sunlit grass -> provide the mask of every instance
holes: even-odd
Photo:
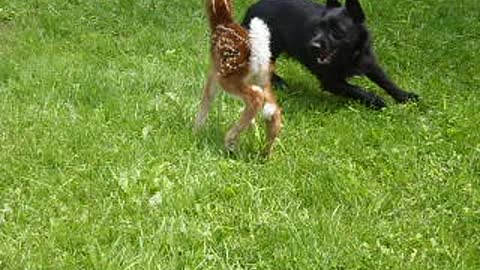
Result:
[[[356,83],[385,97],[390,106],[382,112],[373,111],[360,104],[321,91],[312,76],[291,59],[282,59],[278,65],[279,73],[290,83],[290,90],[277,92],[284,111],[284,129],[273,157],[267,163],[257,154],[264,142],[262,125],[243,136],[237,156],[228,156],[223,152],[222,136],[238,116],[242,104],[224,95],[217,98],[206,128],[197,137],[191,134],[192,120],[197,110],[208,64],[208,34],[201,1],[186,0],[158,1],[120,1],[0,0],[0,269],[371,269],[480,269],[480,123],[478,88],[480,84],[480,45],[478,12],[480,5],[477,1],[363,1],[380,59],[395,81],[404,88],[419,93],[422,99],[419,104],[398,105],[367,80],[356,78]],[[238,19],[253,1],[235,1]]]

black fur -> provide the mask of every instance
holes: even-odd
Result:
[[[405,92],[390,80],[378,63],[372,49],[369,33],[365,24],[365,15],[358,0],[347,0],[344,8],[338,0],[328,0],[326,5],[317,4],[308,0],[261,0],[249,8],[243,22],[243,26],[248,26],[252,18],[259,17],[267,23],[271,32],[271,41],[273,62],[281,53],[286,53],[299,61],[311,71],[321,82],[326,90],[338,94],[356,99],[374,108],[379,109],[386,106],[385,102],[380,97],[347,82],[347,78],[358,75],[365,75],[371,80],[384,89],[398,102],[417,101],[419,96],[414,93]],[[276,84],[285,82],[275,73],[273,79]]]

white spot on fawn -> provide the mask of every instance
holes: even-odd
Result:
[[[258,92],[263,92],[263,89],[260,87],[256,85],[252,85],[254,86],[251,86],[251,89]]]
[[[263,111],[263,115],[265,119],[270,120],[271,120],[277,109],[277,106],[275,104],[267,102],[264,106]]]

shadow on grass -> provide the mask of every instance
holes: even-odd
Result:
[[[255,129],[263,129],[263,124],[257,123],[257,127],[248,130],[241,134],[235,151],[233,152],[227,150],[224,146],[224,137],[227,132],[229,127],[224,127],[221,125],[215,123],[213,120],[211,124],[206,124],[201,131],[196,134],[192,134],[194,140],[195,148],[202,152],[209,152],[224,158],[245,163],[264,163],[267,159],[260,153],[265,143],[263,132],[259,132],[261,140],[258,140]]]
[[[348,99],[334,95],[326,91],[315,81],[316,86],[314,87],[304,82],[294,80],[290,80],[287,87],[280,89],[275,89],[275,92],[279,98],[279,102],[284,111],[305,112],[321,112],[333,114],[347,107],[348,103]]]
[[[284,107],[287,111],[307,113],[317,113],[334,114],[344,110],[350,108],[352,104],[357,104],[362,108],[366,108],[367,109],[365,113],[372,112],[379,112],[356,100],[331,93],[324,89],[319,83],[314,87],[304,81],[297,81],[293,80],[289,83],[289,87],[275,90],[279,98],[280,106]],[[373,93],[381,97],[387,104],[387,109],[391,107],[414,104],[419,112],[425,112],[431,109],[431,104],[420,95],[420,99],[416,102],[400,103],[396,102],[386,91],[377,86],[371,88],[361,84],[357,84],[363,89],[368,92]]]
[[[372,110],[360,103],[352,99],[336,95],[324,90],[320,83],[315,80],[303,80],[286,78],[289,87],[275,88],[274,91],[278,98],[279,105],[282,109],[283,113],[284,122],[294,123],[297,118],[310,117],[314,117],[319,115],[328,116],[337,114],[343,111],[349,111],[353,110],[363,114],[386,114],[389,112]],[[249,130],[242,134],[239,141],[237,149],[233,154],[225,150],[223,143],[224,136],[230,127],[237,119],[236,117],[231,119],[223,119],[227,116],[220,114],[211,115],[207,123],[200,133],[194,136],[195,140],[196,148],[201,151],[208,151],[232,160],[257,163],[265,160],[261,154],[261,150],[265,142],[263,121],[258,117],[256,131]],[[382,89],[365,87],[360,84],[367,91],[377,94],[387,101],[389,107],[392,109],[403,105],[397,103],[386,93]],[[428,111],[429,105],[421,99],[413,106],[408,106],[409,110],[414,110],[419,112]],[[192,123],[183,123],[187,126],[192,126]],[[274,151],[274,156],[278,150],[278,146]]]
[[[193,139],[196,149],[201,152],[206,152],[223,157],[227,159],[249,163],[264,163],[269,160],[262,155],[261,153],[265,143],[265,127],[263,119],[257,117],[256,127],[251,128],[243,133],[241,135],[236,149],[233,153],[226,150],[224,146],[224,137],[228,130],[238,119],[237,117],[230,119],[225,119],[226,115],[215,113],[212,110],[208,120],[204,127],[196,134],[191,135]],[[279,100],[279,105],[283,108],[283,118],[297,117],[298,113],[305,115],[319,113],[334,114],[343,108],[346,108],[346,103],[344,98],[334,96],[319,89],[313,89],[306,84],[292,81],[289,88],[275,90]],[[277,146],[274,150],[273,156],[277,155],[281,149]],[[193,125],[189,122],[184,122],[184,126],[191,129]]]

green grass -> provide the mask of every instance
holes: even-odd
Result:
[[[236,157],[225,156],[221,137],[237,117],[242,104],[224,95],[217,99],[205,130],[198,137],[191,134],[192,121],[198,106],[208,64],[208,34],[202,1],[186,0],[155,1],[31,0],[0,0],[0,269],[419,269],[480,269],[480,116],[479,103],[480,67],[479,2],[471,0],[363,1],[380,59],[395,81],[405,89],[416,91],[423,98],[419,104],[397,105],[377,87],[362,78],[355,81],[364,87],[385,96],[390,106],[382,112],[373,111],[360,104],[320,91],[314,78],[292,60],[281,59],[278,72],[292,85],[289,91],[277,92],[284,111],[284,126],[279,145],[270,161],[264,162],[258,153],[264,141],[262,125],[242,137],[241,146]],[[254,0],[235,2],[238,19]]]

